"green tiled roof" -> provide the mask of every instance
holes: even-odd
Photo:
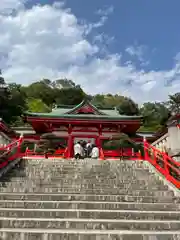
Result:
[[[107,115],[114,116],[120,116],[118,112],[114,109],[111,110],[107,109],[108,110],[104,109],[103,110],[101,109],[100,111]]]
[[[27,112],[26,114],[29,116],[36,117],[34,116],[45,118],[43,117],[49,118],[47,117],[53,118],[57,118],[74,119],[103,119],[120,120],[137,120],[143,118],[140,116],[133,116],[119,115],[113,116],[107,115],[103,115],[85,114],[68,114],[58,115],[52,112],[50,113],[33,113]]]
[[[139,120],[143,118],[140,116],[130,116],[120,115],[116,109],[110,108],[100,108],[102,109],[97,108],[94,106],[89,102],[85,100],[76,106],[60,105],[53,109],[52,108],[52,112],[48,113],[36,113],[26,112],[27,117],[28,116],[37,117],[44,118],[42,117],[51,118],[57,118],[76,119],[103,119],[122,120]],[[86,104],[88,104],[95,110],[96,114],[72,114],[72,113],[85,105]]]
[[[71,108],[54,108],[51,113],[48,114],[51,115],[63,115],[67,113],[68,113],[68,112],[73,110],[73,108],[69,109]],[[103,113],[103,115],[118,116],[120,116],[118,112],[114,109],[102,109],[104,110],[100,109],[101,110],[97,109],[102,113]]]
[[[70,112],[70,109],[64,108],[56,108],[52,109],[52,112],[48,114],[51,115],[63,115],[67,113],[69,110]]]

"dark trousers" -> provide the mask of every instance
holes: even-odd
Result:
[[[88,148],[87,149],[87,157],[90,157],[92,149],[90,147]]]
[[[75,159],[81,159],[81,155],[78,153],[76,154],[75,155]]]

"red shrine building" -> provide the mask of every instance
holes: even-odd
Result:
[[[121,132],[125,133],[132,137],[136,141],[142,141],[142,136],[137,136],[136,132],[142,124],[142,116],[130,116],[120,115],[115,108],[99,108],[95,107],[92,103],[87,100],[83,100],[79,105],[75,106],[71,106],[61,105],[56,107],[49,113],[36,113],[26,112],[25,117],[25,121],[31,125],[35,131],[36,135],[40,135],[44,133],[52,133],[59,137],[59,141],[63,142],[67,147],[68,151],[68,155],[70,158],[73,154],[73,147],[74,143],[80,140],[90,141],[98,146],[98,147],[103,148],[105,142],[112,136]]]

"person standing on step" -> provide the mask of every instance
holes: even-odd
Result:
[[[90,157],[92,149],[92,144],[90,140],[89,140],[86,145],[87,157]]]
[[[83,147],[82,147],[80,142],[77,142],[74,146],[74,155],[75,159],[81,159],[83,156]]]
[[[99,149],[94,143],[92,147],[91,158],[94,159],[98,159],[99,157]]]

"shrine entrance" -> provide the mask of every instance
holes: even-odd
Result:
[[[96,139],[95,138],[91,138],[83,137],[84,138],[80,137],[74,137],[73,145],[80,141],[91,142],[91,144],[96,144]]]
[[[99,140],[98,136],[92,135],[93,136],[89,135],[87,136],[85,135],[74,135],[73,137],[72,135],[72,140],[71,149],[69,149],[70,153],[70,156],[73,157],[74,155],[74,144],[75,144],[80,141],[84,141],[89,142],[89,140],[92,144],[96,144],[98,147],[98,138]]]

